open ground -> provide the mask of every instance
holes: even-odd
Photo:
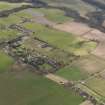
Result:
[[[0,95],[1,99],[0,104],[5,105],[25,105],[23,104],[32,105],[62,105],[83,105],[88,104],[87,100],[84,104],[83,102],[83,98],[78,95],[78,94],[74,92],[69,88],[69,92],[63,87],[58,85],[59,83],[71,81],[77,85],[75,86],[81,85],[81,89],[92,95],[93,97],[97,96],[101,97],[99,101],[105,101],[105,95],[103,91],[105,90],[104,84],[105,84],[104,72],[105,68],[105,57],[104,53],[105,49],[105,33],[99,31],[93,28],[91,28],[87,25],[80,22],[77,22],[72,18],[65,16],[63,11],[57,9],[35,8],[31,8],[14,13],[4,18],[0,18],[0,40],[1,46],[0,59],[0,81],[1,85],[0,90],[2,94]],[[53,72],[53,74],[46,75],[47,79],[41,75],[37,74],[37,70],[45,73]],[[24,61],[26,68],[22,67],[23,65],[16,64],[16,59]],[[26,39],[21,41],[16,40],[16,38],[23,35],[27,35]],[[0,10],[8,9],[6,5],[10,5],[3,2],[4,4],[0,3],[3,7]],[[33,62],[34,60],[38,61],[38,68],[35,68],[35,66],[37,67]],[[34,65],[34,69],[32,66],[26,66],[26,64]],[[8,44],[6,48],[4,43]],[[58,84],[54,83],[55,80]],[[9,100],[5,101],[5,99],[6,98]],[[17,4],[20,6],[23,4]],[[82,88],[86,86],[86,89]],[[86,90],[90,90],[89,92]],[[14,56],[15,53],[15,58]]]

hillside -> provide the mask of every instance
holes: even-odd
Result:
[[[0,105],[105,105],[105,42],[105,0],[0,0],[0,84]]]

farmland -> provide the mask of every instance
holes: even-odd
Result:
[[[105,46],[105,33],[98,27],[91,27],[89,23],[91,19],[86,14],[96,10],[94,6],[87,4],[81,0],[73,0],[75,1],[67,0],[63,1],[55,0],[54,1],[48,0],[41,0],[47,3],[47,6],[41,2],[43,4],[27,3],[18,3],[0,2],[0,55],[0,94],[0,105],[81,105],[89,101],[89,104],[98,105],[105,102],[105,96],[104,92],[105,88],[105,58],[104,54]]]
[[[27,72],[22,72],[20,73],[10,73],[8,74],[4,73],[0,74],[0,84],[1,82],[0,91],[1,92],[0,99],[0,104],[5,105],[15,105],[13,104],[20,105],[26,104],[28,105],[32,105],[36,104],[41,105],[43,104],[44,105],[48,104],[53,105],[60,105],[61,103],[64,104],[69,105],[69,100],[72,105],[77,105],[81,103],[83,99],[73,93],[71,92],[73,91],[68,92],[61,87],[51,81],[48,80],[40,76]],[[75,99],[77,101],[72,101]],[[6,101],[4,100],[7,99]]]
[[[87,41],[86,43],[83,39],[79,38],[76,38],[71,34],[63,32],[58,31],[53,29],[48,28],[42,25],[34,23],[26,23],[24,26],[29,29],[33,30],[36,28],[33,28],[37,26],[36,31],[36,32],[35,36],[53,45],[59,47],[57,48],[62,48],[64,50],[69,52],[74,53],[77,55],[81,55],[81,54],[85,55],[83,54],[88,54],[88,52],[95,48],[95,44],[93,41],[92,44],[90,40],[90,42]],[[83,44],[81,45],[78,44],[81,43],[83,42]],[[50,33],[50,37],[49,35]]]
[[[0,52],[0,73],[8,71],[8,70],[11,66],[13,63],[14,62],[12,58],[5,54],[1,51]]]

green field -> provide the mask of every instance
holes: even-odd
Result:
[[[44,14],[44,15],[48,20],[58,23],[63,23],[67,21],[71,21],[72,19],[72,18],[65,16],[65,15],[64,11],[62,11],[58,9],[46,9],[42,8],[40,9],[32,9],[32,12],[38,12]]]
[[[78,81],[84,80],[95,73],[99,72],[105,68],[104,64],[105,65],[103,60],[96,57],[92,55],[90,55],[91,51],[92,51],[96,48],[97,44],[96,42],[84,39],[76,36],[70,33],[65,32],[54,29],[53,25],[47,25],[45,21],[50,22],[55,25],[55,23],[60,24],[68,21],[72,21],[72,18],[67,17],[63,11],[56,9],[34,8],[36,9],[28,9],[15,13],[11,14],[7,17],[3,18],[0,18],[0,42],[14,38],[22,34],[22,33],[14,29],[10,29],[9,25],[13,24],[17,24],[22,26],[30,30],[34,31],[33,35],[25,41],[24,42],[21,46],[16,49],[13,49],[13,51],[17,51],[22,49],[21,48],[25,49],[25,48],[31,51],[32,49],[32,54],[38,54],[39,56],[48,57],[48,59],[51,59],[61,63],[61,64],[70,65],[65,67],[58,70],[55,74],[64,78],[68,80],[71,80],[78,84],[76,85],[81,85],[81,87],[85,87],[87,90],[83,88],[86,92],[90,91],[100,98],[101,97],[105,98],[105,81],[103,78],[99,77],[95,77],[91,79],[89,79],[86,83],[86,85],[79,82]],[[0,94],[0,105],[79,105],[82,103],[83,99],[71,90],[70,89],[66,90],[63,86],[59,86],[59,85],[51,81],[46,78],[35,73],[29,72],[29,70],[33,68],[25,68],[25,71],[23,66],[19,66],[16,62],[14,66],[14,60],[9,56],[2,51],[0,49]],[[68,7],[81,13],[81,15],[82,15],[87,12],[92,11],[95,9],[91,6],[86,4],[79,0],[70,1],[72,0],[43,0],[45,1],[51,5]],[[0,2],[0,11],[17,7],[23,5],[23,3],[12,3]],[[34,37],[36,37],[42,40],[47,42],[50,46],[43,48],[42,48],[43,43],[39,42],[34,39]],[[41,66],[42,70],[46,68],[49,69],[53,69],[47,64],[45,64]],[[78,55],[78,58],[76,62],[75,60],[76,56],[74,55]],[[19,71],[11,67],[18,67]],[[39,23],[35,20],[39,19]]]
[[[3,2],[0,1],[0,11],[3,10],[5,10],[15,8],[20,6],[24,4],[27,4],[25,3],[15,3]]]
[[[8,56],[1,51],[0,56],[0,84],[1,82],[0,91],[0,105],[62,105],[71,105],[69,104],[75,105],[79,105],[82,101],[83,99],[77,95],[75,95],[70,89],[69,91],[65,89],[61,86],[60,86],[45,78],[41,76],[34,74],[36,73],[26,72],[10,72],[9,70],[13,63],[13,59]],[[6,102],[5,100],[6,98]],[[21,67],[20,68],[21,70]]]
[[[44,17],[50,21],[51,21],[55,23],[63,23],[68,21],[72,21],[73,19],[69,17],[65,16],[65,15],[64,11],[62,11],[58,9],[53,9],[39,8],[38,9],[36,8],[32,9],[28,9],[21,11],[17,13],[16,12],[16,16],[25,17],[26,18],[30,18],[31,20],[31,18],[35,20],[35,17],[39,16],[40,19],[40,16],[38,15],[41,15],[41,17]]]
[[[17,4],[13,4],[4,2],[0,2],[0,10],[4,10],[14,8],[16,5]]]
[[[102,97],[103,97],[105,101],[105,91],[104,93],[105,89],[105,79],[100,77],[101,76],[97,76],[93,78],[88,80],[86,83],[87,86],[98,94]]]
[[[12,74],[14,73],[4,74],[0,74],[0,84],[1,82],[0,91],[0,105],[71,105],[78,105],[82,102],[82,98],[76,95],[71,91],[66,90],[62,87],[40,76],[27,72],[28,73],[24,72],[25,73],[20,72],[22,73]]]
[[[0,51],[0,73],[3,72],[8,71],[8,70],[11,66],[13,63],[13,59],[7,55],[5,54],[3,53],[5,52]]]
[[[21,33],[16,30],[11,29],[10,30],[9,25],[13,24],[17,24],[17,23],[21,22],[21,21],[20,17],[18,17],[14,15],[10,15],[10,16],[4,18],[0,18],[0,31],[1,29],[0,34],[0,41],[8,40],[15,37]]]
[[[77,81],[86,79],[88,76],[89,75],[85,74],[87,73],[79,69],[79,67],[73,66],[69,66],[64,68],[63,68],[56,72],[56,74],[69,80],[72,80]]]
[[[82,39],[78,37],[77,38],[71,34],[69,33],[63,32],[50,28],[46,27],[43,25],[36,23],[25,23],[24,26],[25,27],[28,29],[35,31],[35,36],[55,46],[63,50],[73,53],[77,55],[85,55],[87,54],[96,47],[96,43],[94,42],[88,41],[90,42],[86,42]]]

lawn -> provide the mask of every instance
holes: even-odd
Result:
[[[13,63],[14,62],[12,58],[5,54],[3,53],[5,52],[0,51],[0,73],[3,72],[7,71]]]
[[[0,105],[79,105],[82,101],[83,99],[77,95],[72,92],[72,91],[64,89],[64,88],[41,76],[27,72],[22,72],[20,73],[4,73],[0,74],[0,94]]]
[[[61,49],[75,54],[76,55],[86,55],[90,52],[96,47],[96,43],[94,42],[89,41],[91,42],[85,42],[84,39],[82,39],[78,37],[73,36],[72,34],[60,31],[50,28],[46,27],[43,25],[36,23],[24,23],[26,24],[22,25],[28,29],[35,31],[35,34],[34,35],[39,38],[57,47]]]
[[[81,68],[74,66],[68,66],[66,67],[61,69],[56,72],[56,74],[69,80],[72,80],[77,81],[86,79],[88,75],[86,74],[87,73],[79,69]]]

